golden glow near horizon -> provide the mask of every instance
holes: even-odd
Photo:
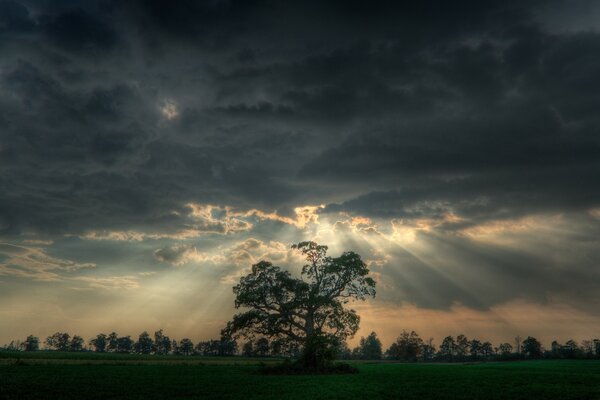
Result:
[[[473,278],[464,272],[468,266],[473,273],[485,273],[489,259],[479,258],[477,252],[462,253],[462,247],[486,245],[500,252],[521,251],[529,257],[549,254],[542,244],[559,242],[564,235],[578,234],[578,228],[565,215],[542,215],[470,224],[459,215],[449,212],[438,218],[395,219],[375,218],[345,212],[324,214],[324,205],[297,206],[290,215],[256,209],[245,210],[223,205],[188,203],[182,210],[167,212],[178,223],[161,226],[148,226],[126,231],[91,230],[83,234],[73,234],[52,240],[31,235],[17,243],[0,243],[0,284],[33,281],[42,285],[35,293],[13,292],[8,302],[23,311],[17,318],[9,306],[0,311],[0,318],[13,318],[12,329],[0,328],[0,343],[31,333],[44,336],[62,328],[90,336],[98,331],[115,330],[138,334],[130,329],[147,330],[165,328],[171,336],[204,339],[215,335],[233,312],[231,287],[258,261],[267,260],[297,273],[304,260],[289,246],[301,240],[314,240],[329,246],[331,256],[346,250],[356,250],[368,264],[378,283],[378,295],[374,301],[353,304],[362,317],[361,330],[355,340],[375,329],[385,342],[391,342],[402,329],[416,330],[424,336],[441,340],[443,335],[461,333],[496,341],[507,340],[514,334],[530,334],[549,339],[566,335],[583,338],[600,328],[600,319],[561,296],[546,299],[545,305],[518,295],[501,298],[489,307],[481,307],[490,293],[478,289]],[[119,251],[133,254],[116,263],[109,261],[90,262],[96,246],[120,246]],[[411,303],[411,296],[422,293],[443,304],[443,296],[463,296],[470,304],[454,301],[445,306],[419,306],[419,295]],[[57,290],[61,294],[51,314],[36,312],[49,307],[40,305]],[[553,325],[552,315],[560,317],[560,323],[574,327],[571,333]],[[82,245],[82,251],[70,258],[68,249]],[[551,262],[558,262],[567,255],[552,255]],[[595,208],[588,213],[595,218],[600,215]]]

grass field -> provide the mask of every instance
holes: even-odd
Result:
[[[62,353],[35,352],[26,354],[18,353],[0,353],[0,399],[80,399],[85,398],[102,399],[113,398],[156,399],[172,398],[185,399],[197,398],[218,399],[600,399],[600,361],[536,361],[470,364],[423,364],[359,363],[360,374],[324,376],[264,376],[258,374],[260,359],[228,358],[120,355],[116,354]]]

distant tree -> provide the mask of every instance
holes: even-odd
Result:
[[[84,349],[85,342],[84,340],[81,336],[75,335],[74,335],[71,340],[70,344],[69,345],[69,351],[77,352],[85,350]]]
[[[469,351],[472,359],[477,360],[482,353],[482,342],[476,339],[474,339],[470,341],[469,347]]]
[[[462,359],[465,359],[468,353],[470,345],[470,343],[468,339],[465,335],[461,334],[456,337],[455,351],[456,355],[457,356]]]
[[[39,338],[35,336],[31,335],[29,335],[24,342],[23,345],[25,351],[35,351],[39,350]]]
[[[381,359],[382,355],[382,346],[381,342],[377,336],[376,332],[372,332],[366,337],[361,337],[358,348],[359,358],[367,360],[376,360]]]
[[[414,362],[418,359],[423,348],[423,341],[415,331],[408,332],[404,330],[401,334],[386,352],[388,358],[399,360]]]
[[[600,358],[600,339],[593,339],[594,354],[596,358]]]
[[[173,339],[171,343],[171,350],[173,354],[180,354],[180,349],[179,345],[175,339]],[[193,344],[192,346],[192,354],[193,352]]]
[[[541,357],[542,353],[541,345],[539,341],[533,337],[529,336],[522,342],[522,351],[527,357],[532,358],[537,358]]]
[[[270,345],[269,341],[268,339],[263,337],[263,338],[258,339],[256,342],[255,351],[256,355],[260,357],[264,357],[269,355]]]
[[[237,341],[231,337],[228,333],[223,333],[219,341],[218,340],[219,348],[219,356],[232,356],[237,353],[238,349]]]
[[[481,352],[483,357],[487,359],[487,358],[491,357],[494,353],[494,349],[492,345],[489,341],[486,341],[482,343],[481,348]]]
[[[113,331],[108,335],[107,340],[107,350],[113,352],[119,351],[118,350],[118,335],[117,333]]]
[[[271,343],[271,350],[270,348],[271,355],[276,356],[280,356],[284,354],[284,352],[285,342],[281,340],[273,340]]]
[[[154,333],[154,352],[159,355],[164,354],[168,354],[171,350],[171,339],[163,334],[163,330],[161,329]]]
[[[45,342],[48,347],[55,350],[62,351],[69,351],[70,349],[71,339],[69,333],[57,332],[52,335],[47,337]]]
[[[153,350],[154,344],[152,339],[148,333],[148,332],[144,331],[139,335],[138,340],[135,344],[135,350],[137,353],[144,354],[150,354]]]
[[[252,341],[246,341],[242,347],[242,355],[246,357],[253,357],[255,356],[254,345]]]
[[[134,348],[134,342],[131,338],[130,336],[125,336],[123,337],[118,337],[117,340],[117,347],[116,351],[120,353],[130,353]]]
[[[100,333],[94,338],[90,340],[89,344],[94,348],[96,352],[105,352],[108,344],[108,338],[106,334]]]
[[[582,355],[586,358],[593,358],[594,354],[594,344],[592,340],[583,340],[581,344],[581,351]]]
[[[501,356],[506,357],[510,356],[513,350],[513,346],[509,343],[503,343],[499,345],[499,351]]]
[[[563,347],[563,353],[565,358],[577,358],[581,356],[581,351],[576,341],[571,339],[567,341]]]
[[[438,356],[442,359],[448,361],[452,361],[456,353],[455,349],[456,345],[454,338],[451,336],[446,336],[443,340],[440,346]]]
[[[433,338],[429,338],[426,343],[423,344],[421,353],[423,361],[430,361],[434,358],[436,350],[435,346],[433,344]]]
[[[222,336],[221,340],[212,340],[199,342],[196,346],[196,351],[200,354],[206,356],[231,356],[236,354],[237,350],[237,342],[231,339],[226,336]]]
[[[249,310],[235,315],[224,331],[231,335],[248,337],[255,334],[273,339],[280,339],[295,343],[303,348],[300,363],[307,368],[318,367],[330,361],[335,355],[338,343],[354,335],[359,325],[359,317],[354,310],[343,308],[349,300],[362,300],[375,295],[375,281],[368,276],[369,270],[359,255],[353,252],[345,252],[339,257],[334,258],[326,256],[327,248],[314,242],[302,242],[291,247],[301,252],[308,262],[302,269],[302,279],[297,278],[266,261],[262,261],[252,266],[252,272],[241,279],[239,284],[234,287],[235,308],[245,307]]]
[[[184,355],[189,355],[193,354],[194,350],[194,346],[192,341],[189,338],[185,338],[180,341],[178,348],[179,352]]]
[[[562,347],[555,339],[551,344],[550,356],[553,358],[558,358],[562,357]]]

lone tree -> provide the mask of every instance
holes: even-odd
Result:
[[[253,265],[251,273],[241,278],[240,283],[233,288],[236,308],[248,308],[248,310],[235,315],[224,330],[225,333],[234,337],[243,336],[252,338],[256,335],[287,343],[292,346],[296,345],[302,348],[300,363],[304,368],[319,368],[332,361],[341,342],[354,335],[358,329],[360,318],[354,310],[343,307],[352,300],[364,300],[375,295],[375,281],[368,276],[369,270],[358,254],[350,251],[334,258],[326,255],[328,247],[307,240],[291,247],[303,253],[308,263],[302,267],[301,278],[297,278],[269,262],[263,261]]]

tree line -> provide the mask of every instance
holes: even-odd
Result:
[[[382,359],[397,360],[407,362],[454,362],[477,361],[506,361],[520,359],[600,359],[600,339],[583,340],[580,345],[574,340],[569,340],[564,344],[560,344],[557,340],[553,341],[549,349],[544,348],[536,338],[529,336],[523,339],[519,336],[515,337],[512,343],[506,342],[494,346],[491,342],[473,338],[469,340],[463,333],[457,336],[445,336],[438,348],[434,345],[432,337],[424,341],[415,331],[403,331],[397,339],[387,350],[383,351],[381,343],[374,331],[366,337],[361,338],[358,346],[351,350],[346,346],[342,347],[340,353],[340,358],[347,359]]]
[[[446,336],[437,348],[432,338],[424,340],[414,331],[403,331],[385,351],[380,340],[375,332],[361,338],[358,345],[352,349],[343,341],[337,347],[338,358],[344,359],[379,360],[383,359],[407,362],[439,362],[494,361],[525,359],[600,359],[600,339],[583,340],[580,344],[571,339],[563,344],[553,340],[549,348],[544,348],[536,338],[529,336],[523,339],[519,336],[515,337],[512,343],[506,342],[494,346],[491,342],[477,339],[469,339],[464,335]],[[79,335],[71,335],[66,332],[57,332],[47,337],[42,344],[38,337],[30,334],[24,341],[16,340],[0,349],[12,351],[37,351],[43,349],[65,352],[83,352],[139,354],[152,355],[181,355],[267,357],[282,357],[297,358],[301,354],[302,348],[292,343],[260,337],[245,342],[239,346],[237,341],[226,336],[216,339],[194,343],[190,338],[184,338],[178,341],[169,337],[160,329],[151,335],[146,331],[139,334],[136,341],[130,336],[120,336],[115,331],[108,334],[100,333],[87,342]]]

